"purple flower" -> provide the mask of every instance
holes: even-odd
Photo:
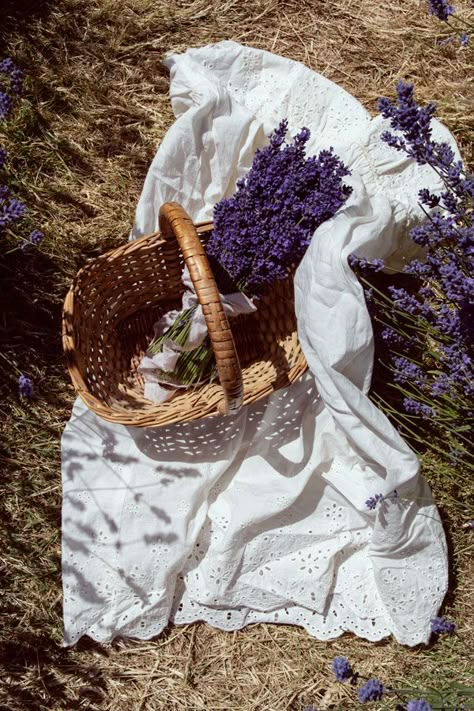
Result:
[[[10,79],[11,90],[17,95],[21,92],[22,80],[22,74],[21,70],[17,67],[11,58],[6,58],[0,62],[0,73],[7,74]]]
[[[33,384],[30,378],[24,375],[20,375],[18,379],[18,389],[20,397],[31,397],[33,394]]]
[[[425,376],[422,370],[419,366],[403,356],[395,356],[392,361],[394,370],[394,378],[396,382],[404,383],[409,382],[422,389],[425,381]]]
[[[371,260],[351,254],[348,259],[349,263],[351,267],[357,267],[363,270],[372,270],[375,272],[381,271],[385,265],[383,259],[377,258]]]
[[[434,634],[444,634],[453,635],[456,631],[457,627],[455,623],[451,621],[444,617],[436,617],[431,620],[431,629]]]
[[[378,503],[384,501],[384,496],[381,494],[377,494],[372,497],[369,498],[365,503],[368,509],[373,510],[377,507]]]
[[[359,689],[358,694],[359,701],[362,703],[368,703],[366,702],[381,700],[383,696],[385,691],[385,687],[378,679],[374,678],[375,679],[370,679]]]
[[[390,327],[385,327],[381,332],[382,338],[387,345],[395,346],[400,344],[404,342],[403,336],[396,331]]]
[[[470,402],[474,393],[474,365],[472,357],[472,344],[474,340],[474,280],[472,276],[474,264],[474,177],[456,157],[450,145],[432,140],[431,120],[435,113],[434,105],[420,106],[416,103],[412,85],[400,81],[397,85],[397,97],[395,102],[385,98],[380,99],[379,106],[383,116],[389,120],[394,133],[385,131],[381,138],[397,150],[404,152],[421,165],[429,164],[443,180],[445,188],[438,196],[423,188],[418,194],[428,218],[410,232],[411,240],[424,249],[425,257],[409,262],[404,270],[413,282],[389,287],[394,307],[375,305],[377,321],[383,324],[382,340],[390,347],[387,357],[396,382],[403,391],[405,411],[441,426],[448,417],[451,430],[463,425],[472,414]],[[455,10],[445,2],[431,2],[432,14],[441,14],[444,19]],[[455,442],[447,448],[447,456],[457,448]],[[432,406],[430,401],[434,398],[440,402]]]
[[[8,154],[6,150],[2,148],[0,148],[0,168],[1,170],[4,166],[8,157]]]
[[[379,110],[383,117],[389,119],[392,129],[401,132],[404,136],[394,135],[387,131],[382,133],[381,138],[392,147],[406,152],[421,164],[425,164],[432,153],[426,147],[430,144],[432,132],[430,122],[435,113],[435,107],[432,102],[423,107],[419,107],[414,100],[414,86],[399,80],[396,86],[397,94],[397,103],[393,104],[390,99],[383,97],[379,99]]]
[[[431,121],[436,112],[436,106],[431,102],[424,107],[418,105],[414,98],[414,85],[400,81],[396,84],[397,98],[396,103],[385,97],[379,98],[379,109],[383,117],[389,119],[392,129],[399,132],[395,135],[385,130],[381,135],[381,139],[395,149],[405,152],[421,165],[429,164],[445,177],[445,185],[457,194],[463,194],[463,165],[461,161],[455,161],[454,151],[449,144],[432,141],[432,134]],[[430,195],[425,190],[422,194],[422,200]]]
[[[407,397],[403,399],[403,405],[406,411],[411,414],[422,417],[422,418],[427,420],[432,419],[435,415],[435,410],[430,406],[411,398]]]
[[[0,90],[0,121],[5,120],[8,116],[11,110],[12,104],[12,98],[6,93]]]
[[[44,238],[44,233],[39,230],[33,230],[27,238],[22,238],[22,242],[21,247],[22,250],[26,250],[32,245],[38,246],[42,242]]]
[[[408,702],[407,707],[407,711],[432,711],[432,707],[428,703],[428,702],[422,699],[417,700],[413,700]]]
[[[426,205],[431,208],[434,208],[438,206],[440,201],[440,197],[431,193],[428,189],[424,188],[419,191],[418,196],[421,203]]]
[[[348,659],[342,656],[336,656],[332,662],[332,668],[336,676],[337,681],[343,681],[353,676],[353,672],[352,668]]]
[[[454,14],[455,8],[448,4],[447,0],[429,0],[429,10],[430,14],[435,16],[439,19],[446,22],[450,15]]]
[[[44,238],[44,234],[42,231],[38,230],[33,230],[29,236],[29,241],[36,246],[40,244]]]
[[[26,214],[27,210],[25,205],[15,198],[8,199],[9,192],[8,189],[3,191],[0,188],[0,230],[9,224],[18,220]]]
[[[288,145],[285,140],[288,129],[287,121],[283,120],[271,135],[269,146],[256,152],[249,174],[237,182],[237,189],[233,197],[221,201],[214,207],[214,228],[206,248],[207,254],[228,274],[227,283],[219,283],[222,292],[238,289],[251,296],[258,296],[272,283],[287,276],[290,268],[301,260],[317,227],[334,215],[350,194],[351,188],[342,183],[342,178],[350,173],[331,149],[321,151],[318,156],[306,157],[305,150],[311,133],[304,127]]]

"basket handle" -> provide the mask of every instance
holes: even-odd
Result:
[[[243,404],[243,386],[242,373],[233,337],[214,277],[204,249],[199,239],[195,225],[182,206],[174,202],[167,202],[162,205],[159,212],[159,229],[162,237],[166,239],[175,238],[181,250],[191,278],[199,302],[201,306],[214,352],[220,383],[224,393],[224,401],[218,405],[218,410],[221,415],[237,413]]]

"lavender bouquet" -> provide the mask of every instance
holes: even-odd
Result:
[[[448,144],[433,141],[431,120],[435,113],[435,105],[418,106],[414,98],[413,86],[400,81],[397,85],[397,102],[382,97],[378,105],[383,116],[390,120],[394,133],[388,131],[382,134],[382,139],[396,150],[405,152],[420,165],[430,165],[445,184],[441,194],[434,194],[426,189],[420,190],[419,199],[427,220],[411,231],[410,238],[425,251],[423,259],[412,259],[406,266],[396,285],[380,281],[376,285],[376,277],[368,278],[367,269],[381,270],[384,262],[362,263],[362,280],[367,290],[376,333],[380,338],[379,354],[392,375],[391,386],[399,394],[399,401],[395,408],[379,397],[378,404],[397,420],[404,435],[421,444],[427,439],[427,429],[437,432],[438,437],[430,438],[430,447],[443,456],[447,453],[452,463],[473,466],[470,450],[473,414],[472,399],[474,392],[474,281],[472,277],[474,264],[474,175],[469,173]]]
[[[351,188],[342,182],[349,171],[331,149],[322,151],[316,156],[306,157],[306,145],[310,137],[310,130],[303,127],[291,142],[287,142],[288,122],[283,120],[270,136],[268,146],[256,152],[252,165],[247,175],[237,183],[237,188],[233,197],[221,201],[214,207],[214,228],[206,249],[221,295],[240,293],[249,303],[249,310],[255,310],[259,298],[278,280],[285,279],[302,258],[317,227],[334,215],[351,193]],[[147,355],[152,356],[166,350],[175,352],[172,370],[160,372],[160,381],[176,385],[192,385],[212,378],[215,370],[212,348],[207,336],[198,347],[190,348],[187,344],[197,306],[192,306],[181,311],[171,325],[150,344]]]

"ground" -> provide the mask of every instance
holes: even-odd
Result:
[[[169,78],[161,62],[163,54],[228,38],[299,60],[354,94],[374,114],[379,95],[393,96],[395,82],[400,77],[414,81],[419,101],[435,100],[439,116],[454,134],[466,162],[472,166],[474,119],[473,48],[461,48],[458,43],[436,44],[447,33],[444,25],[427,13],[427,2],[420,0],[375,3],[371,0],[257,0],[253,2],[199,0],[168,3],[163,0],[71,0],[40,1],[6,0],[0,30],[1,56],[12,56],[26,74],[25,90],[10,122],[0,127],[0,142],[10,150],[9,183],[29,206],[31,227],[41,227],[47,235],[40,249],[26,252],[4,249],[0,265],[2,418],[2,562],[0,711],[153,710],[193,709],[259,711],[299,710],[311,703],[321,709],[358,709],[351,686],[335,683],[329,665],[336,654],[349,657],[361,674],[377,676],[393,688],[409,688],[414,699],[430,686],[443,691],[447,709],[463,698],[466,708],[474,708],[472,647],[474,615],[471,596],[473,533],[463,527],[469,515],[471,480],[441,465],[429,452],[424,457],[425,473],[431,483],[446,527],[450,554],[450,587],[443,612],[458,622],[459,634],[410,650],[389,639],[375,644],[347,635],[327,644],[313,639],[302,629],[260,624],[235,633],[220,632],[202,624],[170,629],[156,640],[99,645],[85,639],[71,649],[62,648],[62,601],[60,571],[60,436],[75,397],[65,371],[60,340],[60,317],[63,298],[76,270],[87,260],[126,240],[148,165],[173,119],[168,97]],[[16,383],[20,371],[34,378],[36,398],[27,401],[18,399]],[[373,708],[396,708],[393,696],[388,703],[373,704]],[[457,7],[473,14],[472,7],[461,3]],[[14,245],[14,235],[6,235],[7,244]]]

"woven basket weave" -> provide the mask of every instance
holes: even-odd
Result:
[[[297,339],[292,278],[279,282],[259,301],[257,312],[227,320],[203,246],[212,231],[212,222],[194,225],[184,209],[176,203],[167,203],[160,209],[160,231],[128,243],[97,258],[79,271],[66,297],[63,313],[63,343],[68,368],[75,390],[89,408],[107,421],[129,426],[150,427],[193,420],[213,415],[235,413],[245,404],[249,404],[296,380],[305,372],[307,365]],[[153,334],[153,324],[166,312],[180,307],[184,288],[180,278],[186,262],[205,317],[216,359],[219,381],[179,391],[168,401],[158,404],[145,399],[143,377],[136,371]]]

